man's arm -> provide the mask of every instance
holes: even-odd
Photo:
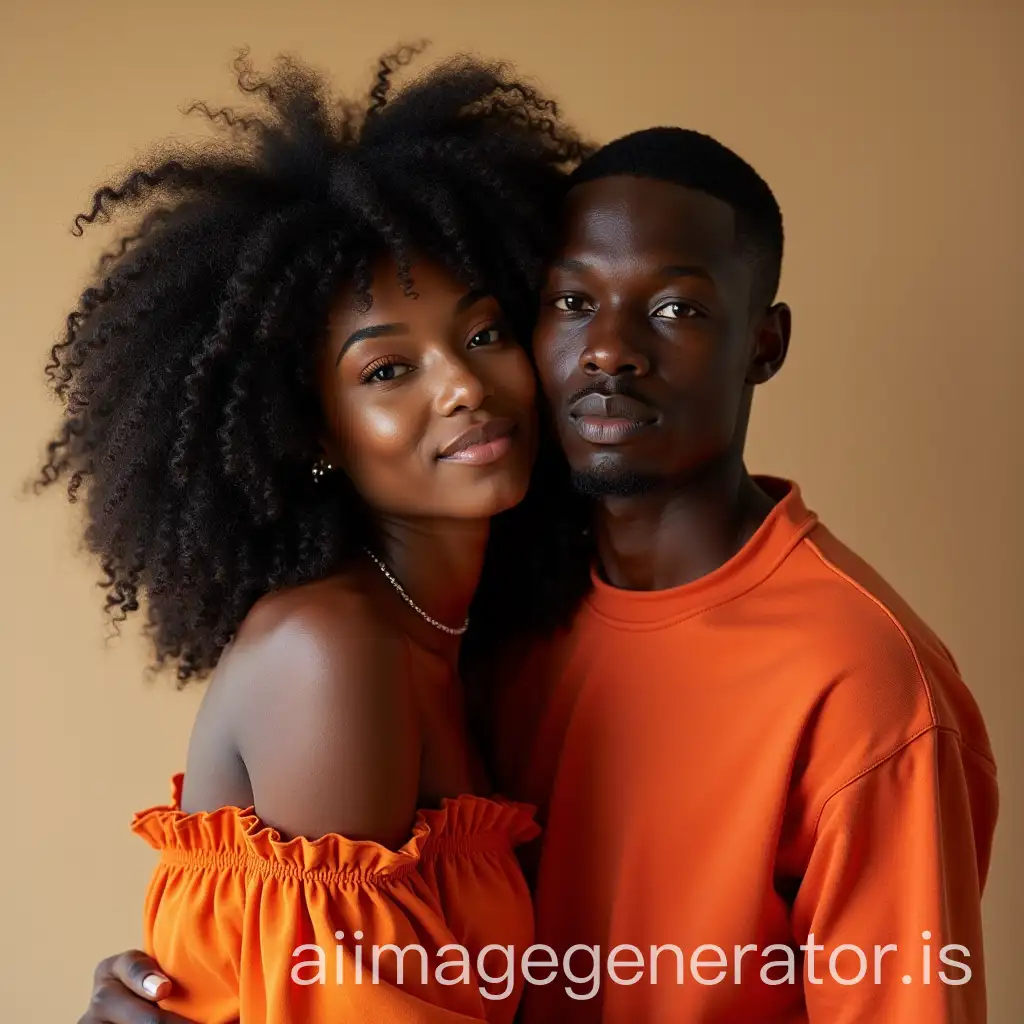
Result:
[[[965,747],[953,729],[933,725],[847,783],[825,801],[817,818],[809,860],[793,909],[794,930],[805,951],[803,982],[810,1021],[830,1024],[927,1022],[931,1024],[973,1024],[986,1020],[986,993],[982,937],[981,898],[987,876],[998,803],[995,768],[985,756]]]

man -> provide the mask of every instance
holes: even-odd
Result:
[[[995,767],[982,719],[944,646],[889,586],[826,530],[790,482],[749,477],[742,455],[753,388],[779,372],[790,338],[790,311],[775,301],[783,246],[782,217],[768,186],[739,158],[705,136],[654,129],[609,144],[582,168],[568,202],[564,241],[548,280],[535,340],[542,382],[577,482],[594,500],[598,556],[592,590],[569,630],[512,667],[499,719],[505,792],[543,807],[546,827],[536,881],[538,939],[562,951],[578,943],[601,948],[600,991],[590,1000],[572,999],[560,983],[526,986],[525,1021],[979,1021],[985,1019],[980,908],[997,808]],[[618,983],[607,965],[612,948],[633,945],[619,954]],[[573,973],[587,976],[590,960],[580,949]]]
[[[545,832],[535,853],[537,940],[552,952],[531,960],[522,1017],[525,1024],[556,1022],[966,1022],[986,1019],[980,904],[988,869],[998,801],[995,766],[982,718],[947,649],[900,597],[817,520],[794,483],[749,476],[742,457],[753,390],[780,371],[790,340],[790,310],[776,299],[783,245],[782,216],[768,186],[744,161],[705,135],[657,128],[625,137],[600,150],[579,170],[567,205],[562,249],[553,263],[542,301],[535,348],[544,389],[578,487],[593,499],[596,557],[591,590],[569,628],[507,660],[494,721],[501,790],[540,806]],[[153,962],[128,954],[103,964],[96,983],[115,1001],[134,998],[116,980],[141,995]]]

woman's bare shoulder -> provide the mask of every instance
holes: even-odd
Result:
[[[420,743],[418,718],[409,683],[407,648],[402,634],[381,615],[353,581],[338,577],[267,596],[253,608],[218,671],[225,718],[232,722],[233,743],[250,777],[256,812],[286,835],[315,836],[333,832],[394,843],[404,835],[418,794]]]
[[[331,644],[353,638],[364,639],[397,640],[401,635],[390,617],[382,614],[374,605],[360,581],[354,574],[339,574],[327,578],[270,593],[257,601],[242,622],[232,646],[236,650],[261,647],[283,637],[298,638],[306,635],[310,641]]]

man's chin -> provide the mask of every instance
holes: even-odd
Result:
[[[650,493],[658,488],[662,482],[662,477],[647,473],[643,473],[621,466],[605,464],[572,471],[571,478],[573,486],[578,493],[590,498],[625,498],[638,497]]]

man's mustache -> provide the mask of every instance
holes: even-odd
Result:
[[[570,395],[565,404],[567,408],[571,408],[580,400],[590,395],[600,395],[606,397],[620,396],[630,398],[652,407],[652,403],[648,397],[628,383],[625,379],[607,377],[596,381]]]

